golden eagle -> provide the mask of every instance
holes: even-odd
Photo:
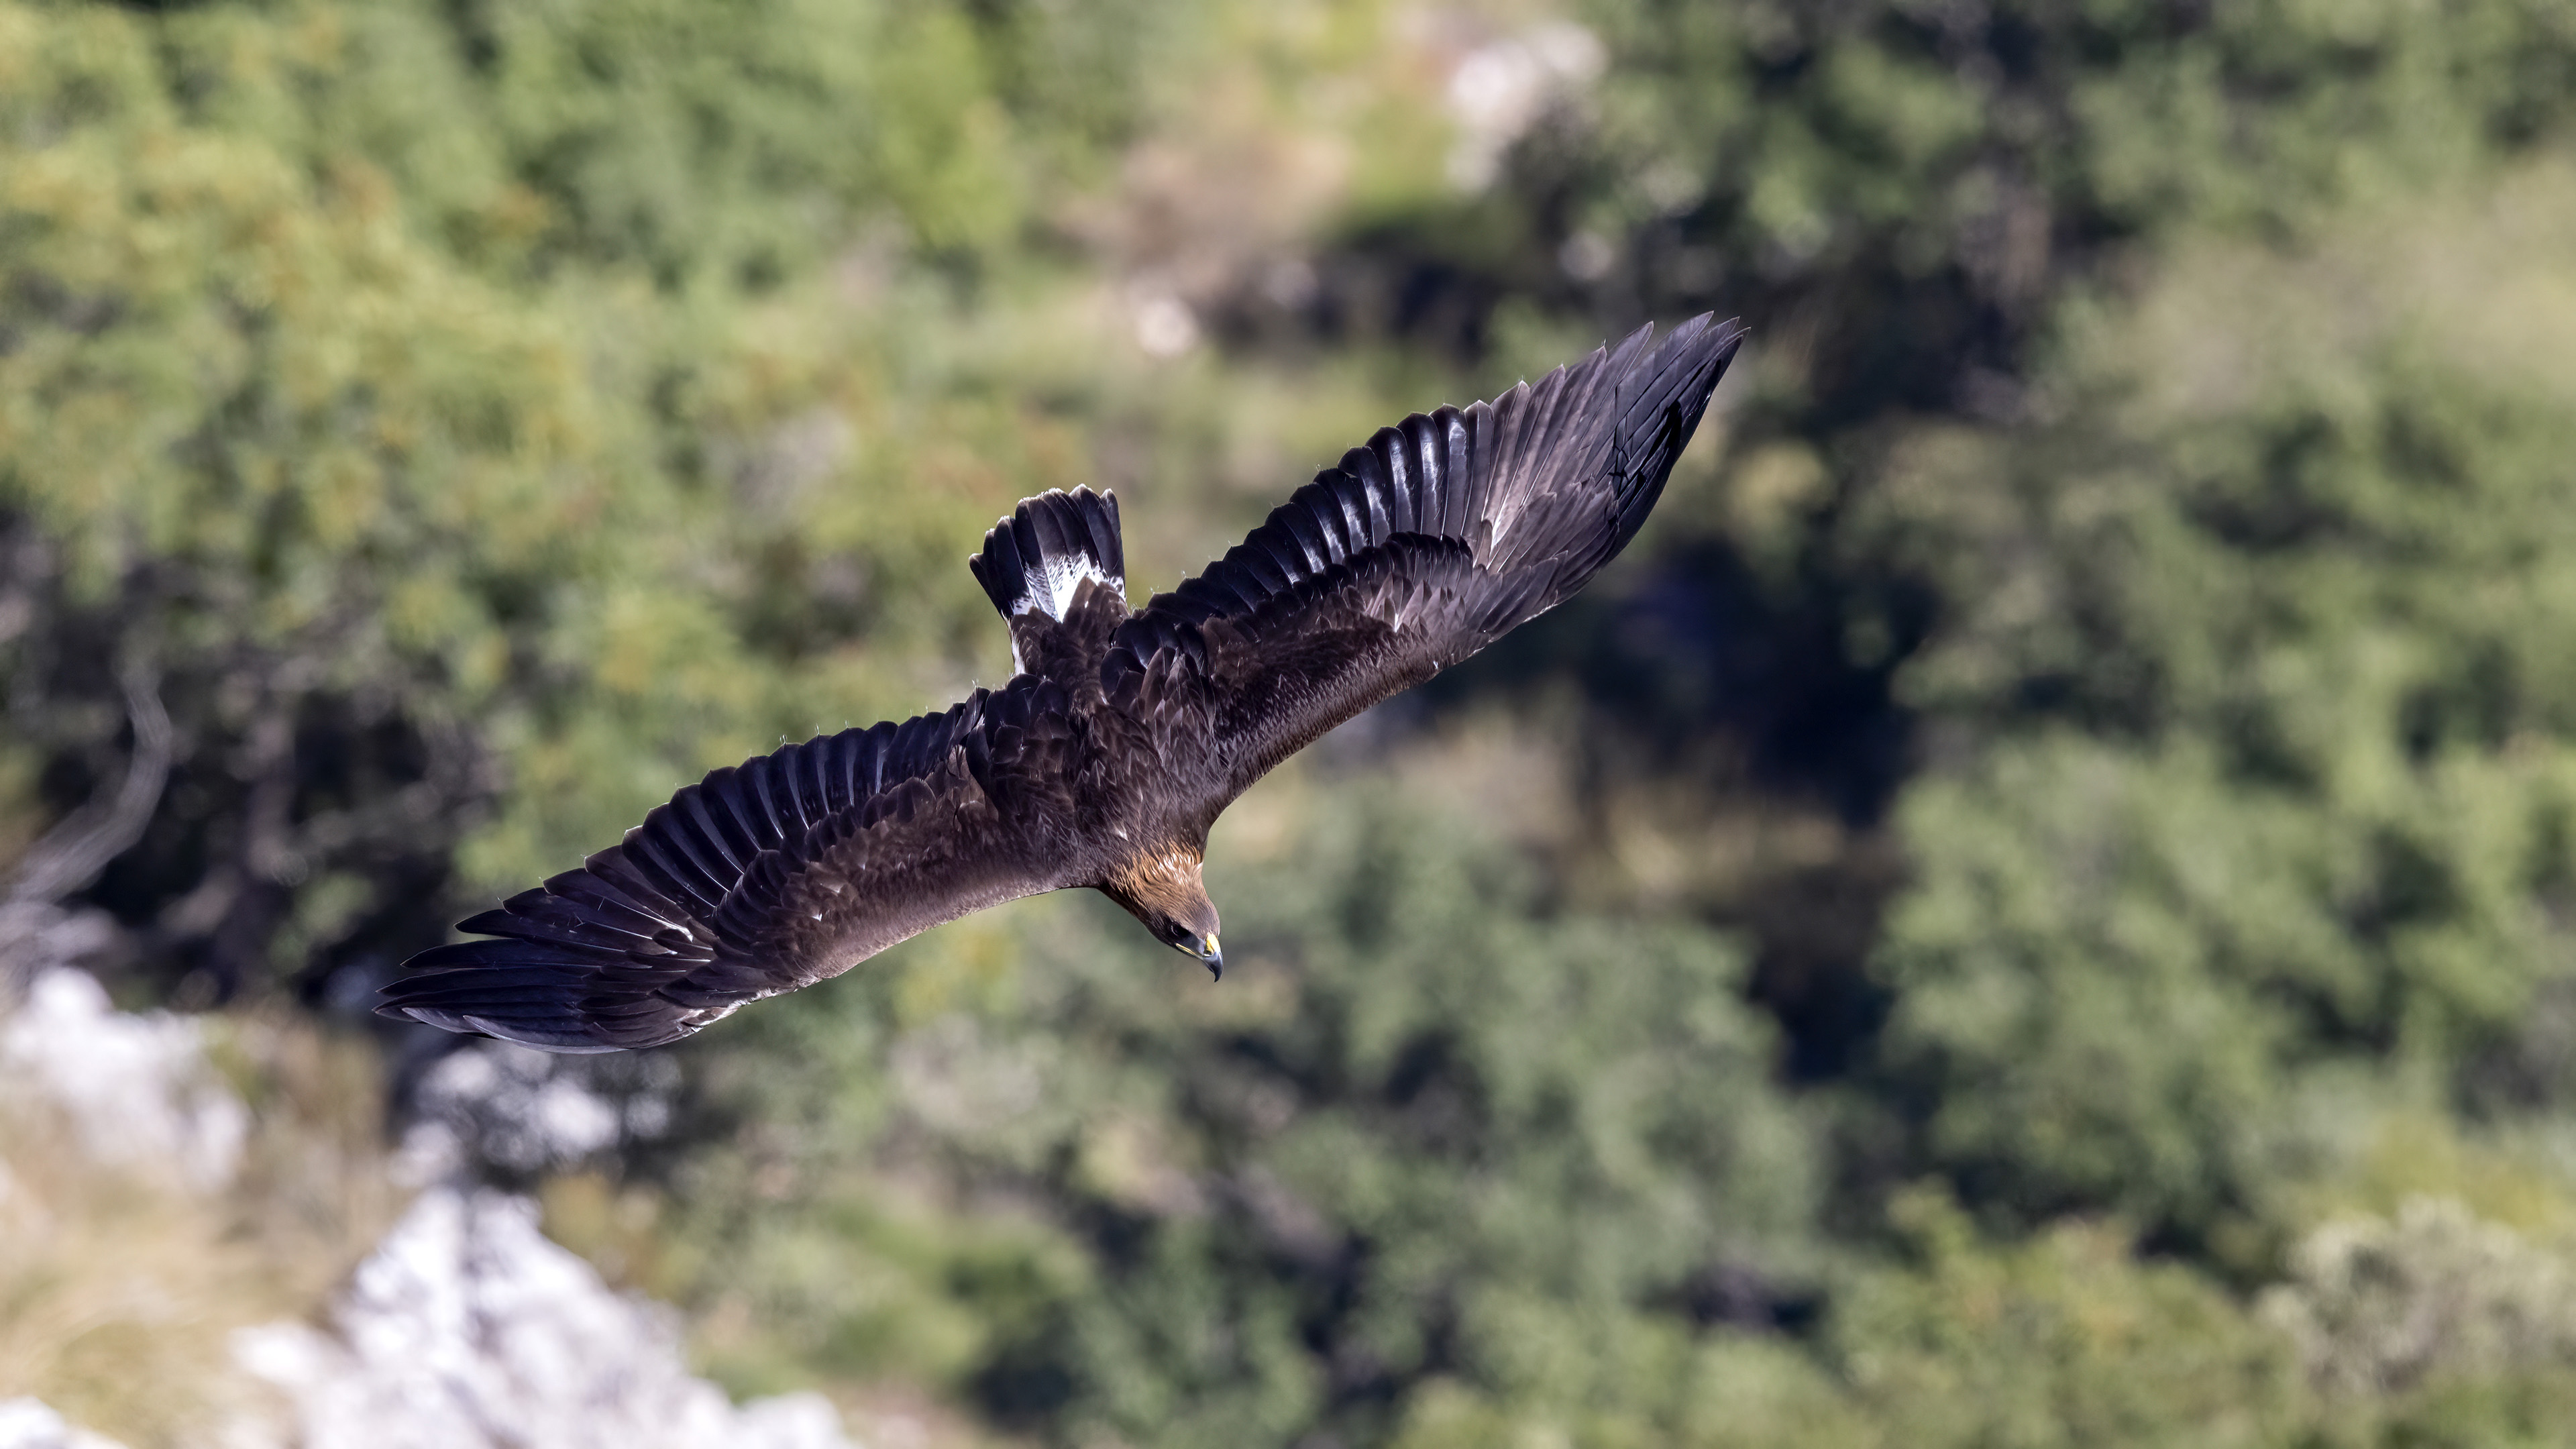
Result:
[[[1651,344],[1651,328],[1487,403],[1412,416],[1344,456],[1205,572],[1130,612],[1116,499],[1085,489],[1030,498],[993,529],[969,565],[1010,627],[1015,677],[940,713],[817,738],[708,774],[584,864],[459,925],[483,938],[422,951],[384,995],[381,1013],[566,1052],[647,1047],[686,1036],[749,1002],[824,980],[921,931],[1004,901],[1074,886],[1102,890],[1165,942],[1222,971],[1218,914],[1200,879],[1211,824],[1253,782],[1338,723],[1466,658],[1571,595],[1623,548],[1649,514],[1744,332],[1702,315]]]

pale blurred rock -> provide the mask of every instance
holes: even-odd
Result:
[[[118,1013],[95,979],[77,968],[51,967],[34,975],[22,1000],[0,1017],[0,1096],[51,1106],[67,1117],[85,1153],[102,1164],[162,1175],[191,1190],[214,1191],[231,1182],[249,1126],[248,1112],[208,1065],[198,1022],[166,1012]]]
[[[1140,347],[1151,356],[1163,359],[1179,356],[1197,344],[1201,333],[1197,320],[1189,305],[1170,293],[1140,288],[1132,303],[1135,333]]]
[[[117,1441],[67,1424],[57,1413],[38,1400],[25,1397],[0,1401],[0,1449],[124,1449]]]
[[[568,1449],[848,1449],[836,1411],[817,1395],[794,1395],[735,1407],[716,1386],[686,1372],[670,1310],[611,1292],[585,1261],[542,1237],[531,1201],[492,1192],[465,1193],[442,1187],[426,1192],[357,1272],[332,1309],[328,1332],[299,1324],[273,1325],[237,1334],[234,1355],[246,1370],[280,1388],[291,1399],[303,1449],[476,1449],[526,1445]]]
[[[506,1042],[482,1041],[460,1047],[438,1061],[422,1078],[413,1103],[414,1120],[401,1144],[396,1169],[404,1182],[418,1186],[482,1168],[520,1175],[572,1165],[604,1150],[654,1138],[667,1130],[679,1069],[666,1057],[635,1052],[596,1057],[553,1054]]]
[[[2266,1291],[2261,1315],[2295,1341],[2313,1382],[2330,1391],[2352,1394],[2400,1392],[2439,1376],[2488,1377],[2531,1365],[2576,1363],[2576,1264],[2504,1225],[2481,1219],[2455,1199],[2418,1197],[2403,1203],[2394,1219],[2367,1217],[2330,1222],[2309,1235],[2292,1255],[2292,1281]]]
[[[47,973],[115,954],[125,945],[121,932],[111,915],[94,909],[68,910],[42,900],[0,900],[0,1011],[10,1007],[28,984]]]
[[[1495,39],[1463,55],[1449,76],[1445,98],[1457,133],[1447,168],[1451,183],[1464,191],[1483,191],[1498,178],[1503,157],[1548,111],[1579,92],[1602,73],[1607,64],[1607,51],[1590,31],[1568,22],[1549,22],[1518,35]]]

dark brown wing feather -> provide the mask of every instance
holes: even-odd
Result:
[[[811,984],[919,931],[993,904],[1072,883],[1056,878],[1073,815],[1062,768],[1071,733],[1061,687],[1025,677],[998,694],[981,691],[947,712],[819,738],[715,772],[653,811],[622,843],[459,927],[493,939],[454,943],[419,954],[385,994],[382,1013],[563,1051],[603,1051],[660,1044],[691,1033],[745,1002]]]
[[[1208,817],[1292,753],[1363,709],[1468,657],[1516,626],[1563,601],[1620,551],[1645,521],[1744,332],[1702,315],[1650,346],[1652,328],[1490,402],[1407,417],[1318,477],[1207,571],[1152,601],[1117,631],[1102,677],[1110,700],[1158,730],[1167,762],[1189,761]]]

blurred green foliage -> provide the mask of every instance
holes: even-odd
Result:
[[[746,1390],[822,1383],[851,1403],[938,1401],[958,1436],[1126,1444],[2462,1444],[2563,1442],[2576,1347],[2528,1288],[2576,1273],[2576,653],[2576,261],[2576,13],[2556,4],[2047,4],[1162,5],[242,1],[181,7],[0,4],[0,859],[121,777],[124,679],[152,679],[179,729],[179,761],[152,829],[89,893],[133,930],[125,991],[192,1004],[288,998],[336,1014],[461,910],[577,860],[695,773],[811,731],[931,708],[1002,669],[1003,635],[956,560],[1015,497],[1087,481],[1121,489],[1140,589],[1210,557],[1312,466],[1407,409],[1489,390],[1647,317],[1743,313],[1758,340],[1637,550],[1585,598],[1263,785],[1219,828],[1211,874],[1237,968],[1215,986],[1095,901],[1039,900],[953,926],[689,1043],[682,1132],[545,1189],[557,1233],[690,1312],[707,1366]],[[2387,1337],[2428,1314],[2477,1331],[2444,1352]]]
[[[1022,948],[995,925],[908,947],[823,1013],[780,1014],[713,1055],[711,1090],[757,1126],[744,1148],[687,1170],[780,1185],[753,1227],[717,1230],[699,1280],[748,1297],[752,1322],[823,1321],[816,1350],[859,1372],[904,1335],[876,1317],[926,1291],[995,1313],[982,1360],[961,1365],[1007,1421],[1181,1444],[1293,1438],[1316,1428],[1381,1440],[1412,1385],[1442,1373],[1616,1404],[1640,1354],[1670,1359],[1691,1315],[1766,1314],[1767,1277],[1808,1268],[1818,1180],[1809,1126],[1769,1085],[1773,1033],[1741,1002],[1741,958],[1702,927],[1537,910],[1529,871],[1417,797],[1293,825],[1275,853],[1222,875],[1233,969],[1223,985],[1118,949],[1132,927],[1114,912],[1084,911]],[[865,1184],[887,1143],[970,1192],[1047,1207],[1053,1233],[1029,1236],[1009,1271],[968,1265],[918,1232],[838,1232],[852,1199],[900,1202],[918,1183]],[[837,1272],[765,1253],[773,1234],[833,1257]],[[917,1286],[845,1296],[844,1284],[892,1276]]]

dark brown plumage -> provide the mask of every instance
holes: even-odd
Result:
[[[1198,878],[1209,826],[1254,781],[1339,722],[1461,660],[1569,596],[1622,549],[1648,515],[1743,333],[1701,316],[1650,346],[1651,329],[1488,403],[1413,416],[1344,456],[1205,572],[1130,613],[1115,499],[1086,490],[1030,498],[992,530],[970,565],[1011,628],[1015,678],[939,714],[818,738],[710,774],[576,869],[459,925],[483,937],[423,951],[385,994],[382,1013],[565,1051],[608,1051],[674,1041],[751,1001],[823,980],[920,931],[1006,900],[1073,886],[1102,889],[1164,941],[1221,969],[1217,914]]]

